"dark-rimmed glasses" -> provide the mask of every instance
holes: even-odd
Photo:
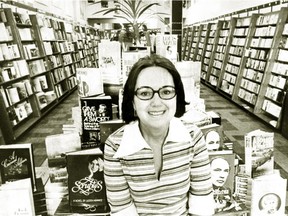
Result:
[[[142,87],[135,89],[137,90],[133,93],[141,100],[149,100],[153,98],[155,93],[158,93],[159,97],[164,100],[169,100],[175,97],[176,96],[176,92],[174,87],[172,86],[164,86],[160,88],[157,90],[155,90],[148,86],[142,86]]]

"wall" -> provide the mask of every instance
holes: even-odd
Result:
[[[182,17],[186,17],[184,25],[187,25],[195,23],[201,21],[216,17],[229,13],[240,10],[260,5],[272,2],[274,2],[277,0],[222,0],[191,0],[191,6],[190,8],[185,10]]]

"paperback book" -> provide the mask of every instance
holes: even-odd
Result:
[[[104,164],[103,155],[102,151],[98,148],[92,148],[74,152],[67,153],[68,186],[69,194],[69,203],[71,212],[78,213],[104,213],[109,211],[106,195],[106,189],[104,179]]]
[[[0,145],[0,171],[2,183],[11,182],[18,180],[27,178],[31,179],[31,184],[32,190],[36,190],[36,179],[34,159],[33,151],[33,147],[31,143],[24,143],[22,144],[18,144]]]
[[[89,148],[98,147],[101,145],[100,134],[100,122],[111,120],[112,120],[112,100],[111,96],[107,95],[105,96],[87,97],[83,98],[85,97],[80,98],[81,117],[82,121],[82,149]]]
[[[272,132],[266,132],[259,129],[250,132],[245,135],[245,171],[247,175],[253,178],[262,175],[269,174],[273,173],[274,167],[274,158],[273,154],[274,150],[274,133]]]

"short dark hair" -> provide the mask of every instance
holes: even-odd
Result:
[[[156,54],[152,54],[145,57],[141,58],[133,65],[129,74],[126,82],[124,86],[123,98],[122,107],[122,117],[126,124],[137,119],[137,116],[134,115],[134,109],[133,104],[135,87],[139,75],[142,70],[149,67],[156,66],[161,67],[167,70],[172,76],[174,83],[177,96],[177,103],[176,108],[175,117],[181,117],[185,112],[185,107],[188,103],[185,100],[185,94],[183,85],[181,77],[174,64],[168,59],[162,56]]]

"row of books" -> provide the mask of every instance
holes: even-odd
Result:
[[[19,49],[17,44],[11,44],[9,45],[5,43],[1,43],[0,46],[0,61],[11,60],[15,59],[20,58],[20,54]]]
[[[245,146],[244,159],[240,158],[233,150],[233,144],[225,144],[225,134],[221,125],[215,123],[201,127],[207,144],[210,157],[212,180],[213,185],[216,215],[248,215],[252,216],[273,215],[285,215],[287,180],[281,176],[279,170],[274,169],[274,133],[260,130],[255,130],[248,133],[243,137]]]

